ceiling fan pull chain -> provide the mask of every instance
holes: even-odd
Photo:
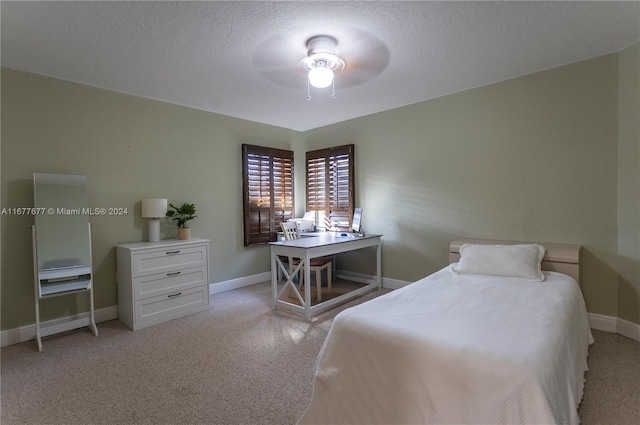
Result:
[[[307,95],[306,99],[309,100],[311,100],[310,91],[310,83],[308,79],[307,80]]]
[[[335,78],[332,82],[332,98],[336,98],[335,87]]]

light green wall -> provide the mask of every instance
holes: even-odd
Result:
[[[127,217],[92,217],[97,309],[117,304],[114,244],[147,239],[147,224],[140,216],[140,199],[165,196],[173,202],[196,202],[199,216],[193,223],[192,235],[211,239],[211,283],[269,271],[268,247],[243,247],[240,145],[245,142],[295,150],[296,212],[304,212],[304,152],[309,149],[352,143],[356,145],[356,201],[363,209],[365,230],[383,234],[383,277],[411,282],[446,265],[449,240],[466,237],[575,243],[583,245],[583,288],[589,311],[640,322],[639,304],[619,299],[639,295],[638,273],[619,278],[619,211],[638,205],[638,191],[618,183],[621,175],[637,176],[638,161],[619,165],[618,142],[637,153],[638,136],[620,136],[637,115],[632,102],[623,101],[621,93],[636,84],[633,52],[610,55],[302,133],[2,68],[2,207],[32,206],[32,172],[84,174],[88,177],[90,207],[128,207]],[[2,216],[2,330],[33,323],[33,287],[30,228],[34,218]],[[49,300],[43,308],[43,320],[86,310],[86,303],[80,297],[70,306],[68,299]],[[353,253],[347,260],[354,271],[372,272],[370,252]],[[163,225],[163,238],[173,237],[173,226]],[[637,268],[638,255],[631,259]]]
[[[640,324],[640,76],[640,43],[623,50],[619,55],[619,126],[618,159],[618,208],[619,300],[619,308],[618,317]]]
[[[573,243],[583,245],[583,289],[589,311],[615,316],[618,308],[616,262],[617,242],[616,226],[617,54],[603,57],[479,88],[318,129],[304,133],[311,149],[331,143],[354,142],[356,159],[356,201],[363,209],[363,223],[366,231],[383,234],[383,273],[384,277],[410,281],[420,278],[446,265],[449,241],[461,237]]]
[[[118,243],[147,240],[147,221],[141,217],[141,199],[166,196],[172,203],[193,202],[197,204],[197,217],[192,223],[192,236],[210,239],[211,266],[210,281],[217,282],[264,272],[270,267],[266,248],[248,248],[243,247],[242,208],[241,145],[245,142],[290,149],[291,131],[284,129],[135,97],[3,68],[2,73],[2,207],[33,207],[32,172],[87,175],[90,207],[128,207],[129,215],[92,217],[93,257],[95,272],[95,302],[97,310],[117,304],[114,246]],[[2,330],[34,323],[31,229],[33,217],[2,216]],[[86,296],[78,295],[43,301],[42,320],[69,315],[87,310]],[[161,229],[163,238],[175,237],[175,228],[167,219]]]

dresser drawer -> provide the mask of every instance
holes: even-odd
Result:
[[[190,268],[162,273],[138,277],[133,279],[134,299],[139,300],[150,297],[178,291],[198,286],[208,285],[207,267],[198,267],[196,268]]]
[[[148,298],[135,302],[135,329],[148,326],[154,324],[192,313],[196,311],[208,308],[208,285],[164,295]]]
[[[136,277],[145,275],[162,273],[190,267],[199,267],[207,265],[207,252],[206,245],[183,247],[168,247],[163,249],[149,250],[143,252],[132,254],[132,276]]]

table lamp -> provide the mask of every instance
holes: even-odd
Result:
[[[144,199],[142,202],[142,218],[149,218],[149,242],[156,242],[160,241],[160,223],[159,218],[165,217],[167,210],[167,199]]]

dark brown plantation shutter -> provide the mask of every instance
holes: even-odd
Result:
[[[294,217],[294,198],[293,175],[293,152],[277,150],[272,150],[273,190],[273,226],[271,240],[276,240],[276,234],[280,229],[280,223],[285,222]]]
[[[294,200],[293,195],[293,152],[289,151],[251,145],[243,144],[242,149],[243,156],[244,224],[244,246],[263,243],[276,240],[276,234],[280,227],[280,223],[289,219],[293,218]]]
[[[326,197],[327,177],[326,168],[327,170],[327,160],[324,156],[314,157],[313,155],[318,152],[307,152],[307,202],[306,211],[324,211],[327,205]]]
[[[317,211],[319,216],[318,223],[320,228],[325,228],[325,219],[329,219],[340,230],[349,230],[355,202],[354,183],[354,144],[307,152],[306,158],[307,190],[307,211]]]

